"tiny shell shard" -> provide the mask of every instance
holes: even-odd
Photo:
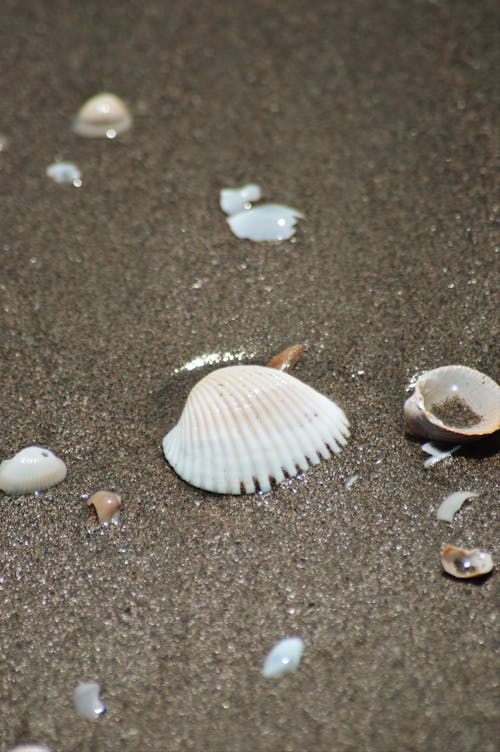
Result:
[[[68,162],[55,162],[47,167],[46,172],[47,176],[51,178],[55,182],[61,184],[70,184],[76,187],[82,186],[81,173],[79,169],[75,164]]]
[[[261,191],[260,186],[253,184],[247,184],[239,188],[231,189],[227,188],[220,191],[220,196],[219,200],[221,209],[228,215],[233,215],[250,208],[253,202],[258,201],[261,197]]]
[[[185,407],[177,425],[164,437],[163,448],[166,459],[182,479],[199,488],[218,493],[240,494],[269,491],[273,482],[280,483],[287,477],[292,477],[342,449],[349,435],[348,421],[343,411],[331,400],[287,373],[261,366],[239,366],[218,369],[199,381],[189,394]]]
[[[103,92],[92,97],[84,103],[72,121],[72,130],[80,136],[91,138],[114,138],[129,130],[132,124],[132,117],[124,101],[114,94]]]
[[[304,649],[304,644],[302,639],[298,637],[290,637],[277,642],[270,650],[265,659],[262,669],[263,676],[267,678],[271,678],[286,672],[294,671],[298,668]]]
[[[304,345],[298,344],[289,347],[276,355],[267,363],[267,367],[278,369],[284,371],[291,370],[302,356],[304,349]]]
[[[121,496],[114,492],[102,490],[95,493],[87,500],[87,506],[94,506],[97,514],[99,523],[104,524],[110,521],[116,520],[121,506]]]
[[[102,714],[106,712],[106,707],[102,702],[100,698],[100,685],[96,682],[82,682],[76,686],[73,693],[73,697],[75,708],[78,714],[85,719],[94,721],[98,719]]]
[[[449,544],[444,546],[440,554],[443,569],[449,574],[455,577],[464,579],[478,577],[487,574],[492,571],[494,564],[491,556],[488,552],[478,549],[473,549],[467,550]]]
[[[12,496],[30,494],[45,490],[63,481],[66,476],[67,470],[65,463],[51,451],[45,448],[36,446],[30,446],[19,451],[15,456],[0,463],[0,489],[5,493]]]
[[[295,226],[298,219],[304,218],[302,214],[293,208],[277,204],[264,204],[228,217],[227,221],[231,229],[236,236],[243,239],[249,239],[255,241],[278,241],[291,238],[296,232]]]
[[[478,492],[470,491],[457,491],[447,496],[443,501],[437,511],[437,518],[443,521],[452,522],[454,516],[460,509],[466,500],[479,496]]]

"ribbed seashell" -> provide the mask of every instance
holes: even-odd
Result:
[[[129,130],[132,124],[132,118],[127,106],[121,98],[111,93],[103,92],[92,97],[84,103],[73,120],[72,125],[73,131],[82,137],[113,138]]]
[[[180,477],[194,486],[217,493],[239,494],[270,490],[272,482],[278,483],[329,457],[331,452],[338,453],[347,440],[349,423],[343,411],[331,400],[287,373],[263,366],[249,365],[236,365],[215,370],[197,383],[190,393],[179,422],[163,439],[163,450],[167,460]]]
[[[448,544],[443,547],[440,556],[443,568],[448,574],[458,578],[469,578],[478,577],[487,574],[492,571],[494,564],[491,556],[488,552],[478,549],[464,549]]]
[[[30,446],[19,451],[15,456],[0,463],[0,489],[9,496],[30,494],[47,489],[63,481],[66,476],[67,470],[65,463],[48,449],[36,446]]]
[[[435,440],[461,443],[479,439],[500,429],[500,388],[496,382],[488,376],[474,369],[459,365],[452,365],[438,368],[424,373],[417,381],[414,392],[406,401],[404,407],[404,414],[408,431],[414,435]]]

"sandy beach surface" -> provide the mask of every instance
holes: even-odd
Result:
[[[26,740],[44,743],[54,752],[444,752],[496,752],[499,726],[498,578],[495,573],[480,582],[459,581],[442,574],[438,553],[443,543],[487,548],[498,562],[497,442],[490,440],[425,470],[420,442],[406,435],[401,412],[409,381],[420,371],[451,363],[469,365],[498,379],[498,186],[494,154],[498,145],[498,15],[494,0],[345,0],[96,2],[4,1],[0,10],[1,132],[9,141],[0,152],[1,227],[0,316],[0,458],[31,444],[52,448],[69,466],[65,482],[37,496],[0,497],[0,752]],[[192,488],[173,473],[161,453],[161,438],[179,417],[188,391],[208,369],[173,372],[202,354],[243,353],[247,362],[262,363],[295,341],[306,347],[293,374],[339,403],[352,421],[352,438],[341,454],[261,495],[219,496]],[[252,181],[261,184],[265,200],[286,203],[304,213],[293,241],[256,243],[233,236],[218,205],[219,189]],[[83,139],[71,131],[71,118],[88,96],[110,90],[125,99],[134,117],[133,130],[116,139]],[[298,671],[272,680],[261,676],[262,660],[274,641],[300,635],[306,648]],[[115,489],[124,498],[120,525],[100,529],[84,499],[102,487]],[[72,689],[83,680],[98,680],[107,712],[95,723],[76,715]],[[479,491],[450,524],[436,520],[441,498],[455,490]],[[82,187],[58,185],[46,176],[47,165],[59,159],[74,161],[82,172]]]

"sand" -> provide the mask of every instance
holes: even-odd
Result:
[[[497,15],[494,1],[268,1],[37,2],[5,0],[0,12],[1,120],[9,147],[0,153],[2,269],[0,276],[0,455],[6,458],[30,443],[48,446],[68,463],[67,480],[38,497],[0,498],[0,751],[26,739],[46,743],[53,752],[113,751],[296,752],[495,750],[498,731],[497,574],[475,585],[443,575],[438,556],[442,543],[486,547],[499,562],[495,497],[498,462],[495,442],[462,452],[425,471],[419,443],[405,435],[401,409],[413,374],[448,363],[465,363],[498,379],[497,175],[495,163],[498,105]],[[220,497],[196,490],[179,479],[162,459],[161,437],[179,416],[187,393],[202,372],[171,376],[174,370],[202,353],[242,351],[259,364],[296,341],[307,347],[293,374],[336,400],[350,416],[353,437],[342,454],[260,496]],[[291,204],[304,214],[294,242],[256,244],[233,237],[217,204],[220,187],[259,182],[267,200]],[[103,89],[126,99],[134,115],[134,130],[115,141],[82,139],[70,130],[71,117],[85,99]],[[271,681],[260,676],[262,660],[274,641],[289,634],[301,636],[306,646],[298,672]],[[100,488],[115,488],[123,497],[122,526],[99,530],[84,497]],[[71,691],[82,680],[98,680],[108,712],[95,724],[75,715]],[[82,188],[55,185],[44,172],[55,159],[73,160],[82,170]],[[452,524],[437,521],[436,510],[444,495],[467,488],[481,494],[464,505]]]

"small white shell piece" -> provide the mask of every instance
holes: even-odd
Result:
[[[112,139],[130,129],[132,122],[132,117],[124,101],[112,93],[103,92],[92,97],[84,103],[73,120],[72,125],[73,131],[82,137],[99,138],[106,137]]]
[[[296,232],[295,223],[304,216],[295,209],[280,204],[264,204],[230,216],[227,221],[232,231],[237,237],[257,241],[278,241],[291,238]]]
[[[437,511],[437,518],[442,521],[453,522],[453,517],[460,509],[465,501],[471,498],[479,497],[479,492],[469,491],[457,491],[447,496],[440,505]]]
[[[414,392],[405,402],[404,413],[408,431],[414,435],[435,440],[452,442],[457,441],[461,442],[477,440],[500,429],[500,388],[496,382],[486,375],[474,369],[459,365],[452,365],[439,368],[423,373],[416,383]]]
[[[70,162],[55,162],[47,167],[46,172],[47,176],[51,178],[55,182],[61,184],[70,184],[76,187],[81,187],[82,183],[80,170],[76,165]]]
[[[15,456],[0,463],[0,489],[6,494],[12,496],[30,494],[45,490],[63,481],[66,476],[67,470],[65,463],[50,450],[39,446],[30,446],[19,451]]]
[[[456,445],[444,450],[436,446],[431,442],[427,442],[420,446],[424,452],[430,455],[424,462],[424,468],[427,469],[449,457],[460,449],[461,449],[461,445]]]
[[[259,185],[255,184],[248,184],[234,189],[227,188],[220,191],[219,203],[222,210],[230,216],[251,208],[251,204],[261,198],[261,189]]]
[[[278,642],[271,648],[264,661],[262,671],[263,676],[267,678],[271,678],[286,672],[294,671],[298,668],[304,649],[304,644],[302,639],[298,637],[289,637]]]
[[[181,478],[196,487],[222,494],[238,494],[270,491],[272,481],[278,483],[329,457],[331,452],[338,453],[349,437],[348,421],[342,409],[328,398],[289,374],[272,368],[253,365],[237,365],[216,370],[205,377],[191,390],[178,424],[163,438],[163,449],[166,459]]]
[[[487,574],[495,567],[491,556],[488,552],[478,549],[473,549],[467,550],[448,544],[443,547],[440,555],[443,568],[448,574],[461,579],[477,577]]]
[[[82,682],[75,687],[73,694],[73,698],[76,711],[82,717],[88,720],[97,720],[102,714],[106,712],[106,707],[102,702],[100,696],[100,685],[96,682]]]

